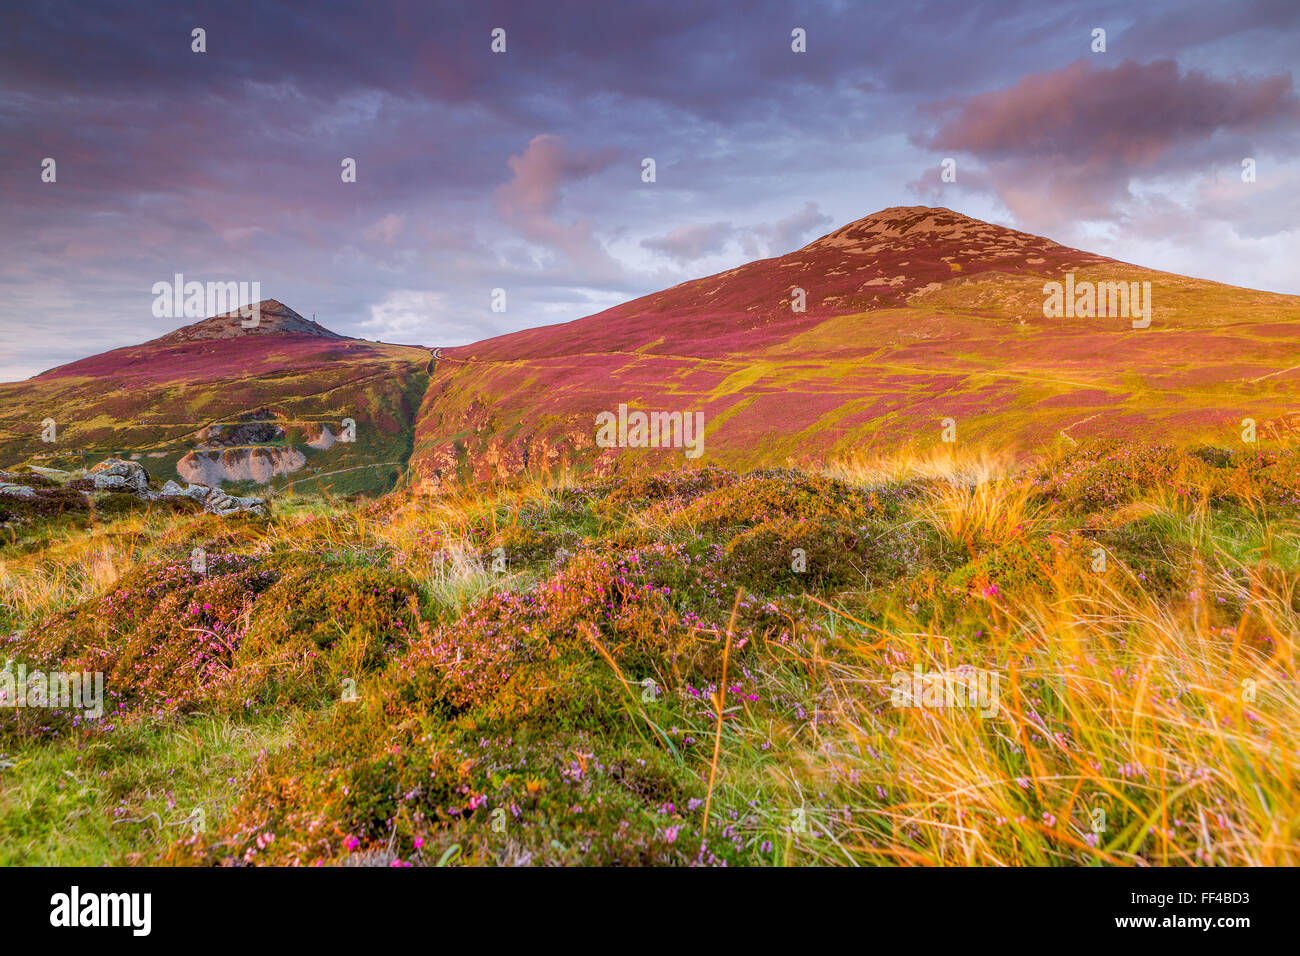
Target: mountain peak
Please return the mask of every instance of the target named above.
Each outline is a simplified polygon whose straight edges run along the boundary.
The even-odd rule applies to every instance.
[[[885,208],[849,224],[811,243],[805,248],[820,249],[861,245],[871,246],[880,241],[905,239],[914,245],[936,245],[964,239],[1001,245],[1049,247],[1058,245],[1044,238],[973,218],[944,207],[912,206],[898,206]]]
[[[697,355],[721,355],[780,342],[833,316],[907,307],[911,296],[940,288],[943,284],[989,273],[1047,276],[1114,260],[1061,245],[1049,239],[979,220],[943,207],[897,206],[879,210],[783,256],[757,260],[717,274],[689,281],[564,325],[522,331],[478,343],[460,353],[486,359],[515,359],[530,356],[588,353],[603,348],[683,353],[688,346]]]
[[[175,344],[198,341],[228,339],[242,336],[275,334],[304,335],[332,339],[346,338],[302,316],[276,299],[265,299],[256,304],[258,318],[256,326],[245,327],[250,320],[250,307],[242,306],[232,311],[207,318],[176,330],[152,341],[163,344]]]
[[[912,292],[959,276],[966,277],[984,272],[1054,274],[1074,268],[1111,261],[1105,257],[1066,247],[1048,238],[980,220],[943,207],[903,206],[885,208],[832,232],[784,258],[805,264],[812,276],[852,276],[844,301],[867,307],[863,294],[873,295],[877,307],[902,304]]]

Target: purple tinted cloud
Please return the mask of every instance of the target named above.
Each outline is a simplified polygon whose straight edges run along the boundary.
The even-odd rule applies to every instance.
[[[1203,210],[1234,236],[1257,236],[1280,251],[1263,259],[1226,255],[1220,231],[1166,244],[1164,267],[1190,270],[1205,258],[1222,280],[1300,292],[1300,276],[1286,266],[1287,183],[1298,172],[1285,133],[1299,20],[1295,4],[1128,2],[858,4],[756,0],[739,8],[680,0],[623,3],[265,2],[10,4],[0,9],[0,374],[8,378],[170,330],[148,313],[150,284],[178,271],[204,278],[261,280],[264,291],[348,334],[393,334],[445,344],[572,318],[758,255],[779,254],[881,207],[909,203],[916,188],[930,201],[1028,229],[1068,231],[1082,204],[1107,221],[1116,242]],[[1246,148],[1260,159],[1261,187],[1248,198],[1196,182],[1196,175],[1228,174]],[[1096,25],[1108,28],[1113,58],[1073,69]],[[951,152],[961,160],[957,184],[938,183],[937,162]],[[1173,175],[1185,192],[1157,202],[1145,192]],[[487,305],[492,287],[510,290],[510,311],[494,314]],[[58,184],[39,181],[44,156],[58,159]],[[206,28],[208,53],[190,52],[190,29]],[[490,52],[490,29],[507,29],[507,53]],[[641,183],[640,159],[656,158],[658,182]],[[807,29],[808,53],[790,51],[790,30]],[[357,159],[357,183],[339,181],[342,158]],[[1124,61],[1134,83],[1113,78]]]
[[[939,119],[936,130],[918,138],[935,151],[969,153],[984,164],[988,181],[1014,214],[1030,222],[1101,218],[1116,215],[1118,203],[1130,197],[1130,182],[1143,176],[1180,174],[1202,169],[1218,155],[1220,161],[1235,162],[1259,148],[1277,148],[1295,141],[1300,108],[1290,73],[1217,79],[1198,71],[1181,72],[1175,61],[1163,60],[1143,65],[1130,60],[1108,69],[1081,60],[1057,71],[1030,75],[1008,88],[930,105],[926,110]]]
[[[736,233],[735,227],[726,221],[677,227],[662,237],[642,240],[641,245],[645,248],[660,252],[681,264],[689,264],[699,259],[721,252]]]

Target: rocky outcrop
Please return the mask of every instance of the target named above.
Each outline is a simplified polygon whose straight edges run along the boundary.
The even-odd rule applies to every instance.
[[[208,489],[203,501],[205,512],[221,516],[225,516],[245,511],[260,515],[267,514],[266,499],[257,497],[237,497],[228,495],[216,488]]]
[[[226,448],[234,446],[263,444],[282,439],[285,433],[281,426],[267,421],[253,421],[234,424],[214,424],[201,429],[194,435],[200,449],[213,449]]]
[[[149,474],[140,463],[110,457],[90,468],[89,476],[96,490],[115,491],[123,491],[143,496],[149,493]]]
[[[160,494],[165,497],[185,496],[201,502],[205,500],[211,490],[208,486],[190,484],[184,488],[174,481],[169,480],[165,484]]]
[[[463,481],[474,483],[507,480],[532,471],[550,474],[599,459],[589,420],[579,415],[551,422],[531,433],[517,433],[505,438],[497,429],[497,423],[487,407],[476,401],[469,406],[455,430],[469,433],[455,440],[425,447],[422,451],[415,483],[422,492],[431,493],[447,490]]]
[[[221,516],[245,512],[261,515],[268,514],[268,503],[265,498],[232,496],[207,485],[193,484],[183,487],[175,481],[167,481],[159,492],[149,488],[149,475],[140,464],[116,458],[109,458],[92,467],[86,477],[73,477],[74,473],[60,472],[69,478],[61,484],[44,475],[0,472],[0,497],[43,500],[47,498],[57,503],[78,502],[84,509],[91,495],[105,492],[105,499],[115,495],[129,494],[142,501],[165,501],[187,498],[202,506],[205,512]]]
[[[223,516],[246,511],[264,516],[267,512],[267,500],[259,497],[237,497],[228,495],[216,487],[195,483],[183,488],[177,483],[169,480],[158,493],[150,490],[148,472],[139,463],[110,458],[92,467],[89,476],[96,491],[128,492],[143,500],[150,501],[187,497],[201,504],[205,512]]]
[[[229,495],[216,488],[203,485],[191,484],[183,489],[178,483],[169,480],[154,498],[181,497],[188,497],[202,504],[205,512],[222,516],[247,511],[264,516],[267,512],[267,502],[265,498],[257,497],[238,497]]]

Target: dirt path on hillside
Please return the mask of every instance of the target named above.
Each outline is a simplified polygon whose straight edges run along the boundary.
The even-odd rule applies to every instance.
[[[405,462],[386,462],[372,463],[354,466],[325,473],[298,478],[291,478],[287,484],[296,484],[357,470],[395,465],[404,466]],[[278,496],[284,493],[285,488],[280,488],[269,493],[273,496]]]

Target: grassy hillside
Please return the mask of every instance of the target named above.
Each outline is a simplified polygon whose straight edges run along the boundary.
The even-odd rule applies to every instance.
[[[85,467],[111,456],[134,458],[160,480],[178,479],[177,462],[199,447],[198,430],[265,414],[285,430],[284,438],[266,447],[290,446],[305,455],[307,464],[292,474],[279,476],[270,484],[278,489],[293,479],[324,491],[386,491],[399,479],[412,448],[415,414],[427,385],[428,351],[411,347],[293,335],[266,336],[239,339],[135,346],[87,359],[19,383],[0,385],[0,466],[27,463],[65,469]],[[356,441],[322,449],[308,444],[325,426],[338,436],[346,417],[356,422]],[[53,421],[55,441],[42,440],[43,422]],[[255,488],[235,481],[226,487],[236,491]],[[252,453],[251,447],[229,449],[232,455]]]
[[[299,495],[282,501],[273,519],[226,519],[143,510],[87,520],[44,516],[45,537],[0,565],[6,657],[33,667],[105,671],[110,713],[97,722],[47,710],[0,710],[0,863],[682,864],[1294,864],[1300,861],[1300,702],[1294,658],[1300,618],[1300,458],[1295,450],[1176,449],[1152,444],[1093,443],[1018,471],[992,459],[924,458],[738,473],[705,467],[628,480],[563,482],[428,498],[398,493],[365,505]],[[938,706],[949,689],[997,683],[977,706]],[[206,574],[190,567],[193,547],[206,549]]]
[[[446,352],[434,371],[417,424],[411,476],[428,490],[528,472],[584,471],[595,478],[683,465],[682,450],[629,454],[595,445],[596,415],[625,404],[631,409],[705,414],[704,462],[735,469],[781,466],[813,467],[866,450],[874,454],[927,453],[942,442],[944,422],[950,419],[960,442],[993,450],[1061,448],[1098,437],[1233,446],[1249,418],[1264,440],[1293,435],[1300,424],[1295,398],[1300,382],[1300,297],[1270,294],[1144,269],[943,211],[921,207],[880,212],[778,259],[764,260],[658,293],[575,322],[520,332]],[[1151,325],[1135,330],[1132,316],[1044,318],[1044,285],[1069,273],[1080,283],[1150,283]],[[794,287],[807,293],[807,310],[793,310]]]

